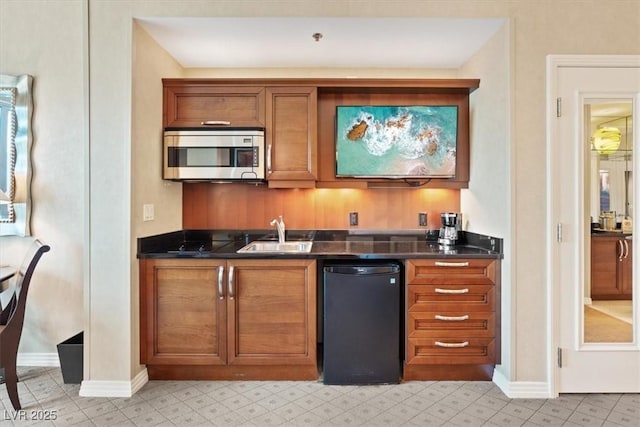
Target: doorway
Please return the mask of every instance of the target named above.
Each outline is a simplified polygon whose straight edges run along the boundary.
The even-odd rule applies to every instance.
[[[638,128],[637,117],[640,106],[640,56],[549,56],[548,61],[548,135],[547,139],[548,167],[548,272],[549,321],[551,340],[549,369],[552,394],[579,392],[640,392],[640,336],[638,325],[638,257],[632,230],[634,223],[633,200],[636,192],[633,187],[634,149],[640,145],[633,135]],[[616,336],[627,323],[610,314],[618,308],[608,302],[628,301],[632,323],[623,337]],[[631,124],[626,133],[627,148],[619,148],[624,133],[616,126],[619,119]],[[621,106],[628,109],[628,113],[608,111]]]

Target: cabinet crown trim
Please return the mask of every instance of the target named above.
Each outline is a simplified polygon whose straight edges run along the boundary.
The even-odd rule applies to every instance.
[[[217,85],[254,86],[258,85],[265,86],[314,86],[321,90],[343,90],[352,88],[389,89],[396,89],[407,88],[428,91],[441,92],[457,92],[470,93],[479,87],[480,79],[450,79],[440,78],[436,79],[396,78],[365,78],[361,79],[347,78],[273,78],[269,79],[257,78],[162,78],[164,86],[178,85],[182,86],[189,85]]]

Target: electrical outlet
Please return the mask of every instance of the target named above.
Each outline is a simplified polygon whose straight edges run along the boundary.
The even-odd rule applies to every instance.
[[[154,205],[152,204],[144,204],[143,207],[143,221],[149,221],[154,220]]]
[[[419,226],[427,226],[427,213],[425,212],[419,212],[418,216],[418,220]]]
[[[349,215],[349,222],[351,226],[355,226],[358,225],[358,212],[350,212]]]

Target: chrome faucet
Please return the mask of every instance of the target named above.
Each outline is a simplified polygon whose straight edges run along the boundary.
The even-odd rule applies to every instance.
[[[277,219],[272,219],[270,223],[270,225],[274,226],[275,225],[277,229],[278,235],[278,239],[280,244],[285,242],[285,223],[284,223],[282,215],[279,215],[279,220]]]

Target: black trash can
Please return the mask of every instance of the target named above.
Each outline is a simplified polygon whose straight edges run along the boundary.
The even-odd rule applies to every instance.
[[[83,331],[72,337],[58,344],[57,347],[64,384],[80,384],[83,378]]]

